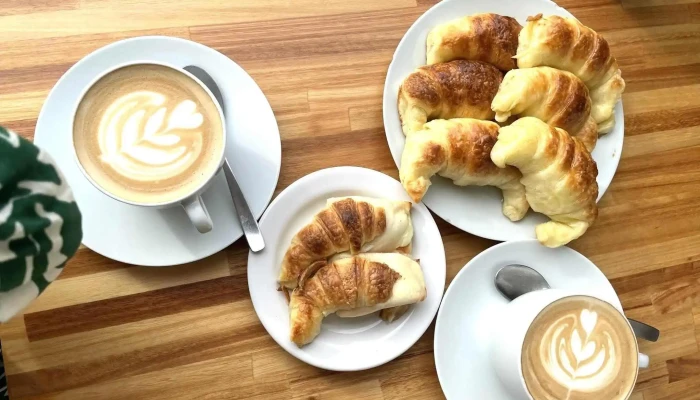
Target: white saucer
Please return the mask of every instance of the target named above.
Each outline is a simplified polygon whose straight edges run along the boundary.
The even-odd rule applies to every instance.
[[[195,261],[220,251],[243,235],[223,174],[219,173],[203,197],[214,224],[213,231],[201,235],[189,221],[180,207],[163,210],[148,209],[124,204],[105,195],[91,185],[80,171],[73,156],[70,126],[73,108],[83,88],[99,74],[110,66],[130,61],[145,60],[166,62],[177,66],[197,65],[206,70],[218,84],[224,98],[228,135],[226,155],[254,215],[259,218],[272,196],[279,176],[281,161],[281,147],[278,127],[270,105],[261,90],[249,75],[233,61],[219,52],[200,44],[179,38],[150,36],[128,39],[111,44],[88,55],[68,70],[51,91],[41,111],[36,128],[35,143],[49,152],[67,177],[83,215],[84,245],[105,256],[126,263],[150,266],[165,266]]]
[[[412,214],[414,232],[412,257],[420,260],[426,282],[427,296],[424,301],[415,305],[401,318],[389,324],[380,320],[376,313],[363,317],[344,319],[332,315],[324,319],[320,335],[310,344],[299,349],[289,338],[289,316],[288,305],[283,294],[277,291],[276,280],[283,255],[296,232],[310,221],[313,215],[325,207],[326,199],[333,197],[358,195],[409,201],[400,183],[388,176],[376,171],[355,167],[338,167],[318,171],[301,178],[283,191],[271,204],[261,219],[260,226],[268,246],[260,253],[249,253],[247,274],[250,294],[257,315],[268,332],[277,343],[295,357],[314,366],[330,370],[347,371],[368,369],[385,363],[399,356],[417,341],[429,326],[438,309],[445,285],[446,271],[445,254],[441,236],[428,209],[422,204],[413,205]]]
[[[493,282],[496,272],[502,267],[509,264],[522,264],[534,268],[543,275],[553,288],[569,289],[576,292],[597,297],[610,303],[622,312],[622,306],[613,288],[603,273],[589,260],[576,251],[566,247],[551,249],[544,247],[535,240],[503,242],[484,251],[467,263],[454,279],[446,292],[437,317],[434,339],[434,353],[437,372],[442,389],[448,399],[474,399],[507,400],[511,399],[496,376],[489,362],[489,351],[492,323],[508,302],[496,289]]]
[[[403,80],[418,67],[426,64],[426,38],[429,31],[439,24],[464,16],[476,13],[491,12],[516,18],[523,25],[527,17],[541,13],[548,15],[572,16],[569,12],[548,0],[444,0],[431,8],[415,21],[400,41],[388,70],[384,88],[383,103],[383,116],[386,135],[394,161],[399,167],[405,141],[401,128],[397,107],[398,90]],[[521,221],[515,224],[502,215],[502,195],[499,189],[491,187],[457,187],[450,180],[435,176],[423,202],[435,213],[459,229],[481,237],[502,241],[535,238],[535,226],[547,220],[544,216],[531,212]],[[622,149],[624,133],[624,119],[622,105],[620,101],[615,108],[616,125],[613,131],[600,138],[592,154],[598,167],[599,200],[608,188],[617,169]]]

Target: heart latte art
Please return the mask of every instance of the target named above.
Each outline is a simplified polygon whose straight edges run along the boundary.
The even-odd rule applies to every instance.
[[[638,359],[635,339],[624,317],[609,304],[597,299],[581,296],[573,296],[556,301],[543,310],[534,321],[529,329],[524,342],[522,357],[523,375],[527,387],[534,399],[570,400],[583,399],[626,399],[631,390],[636,377]]]
[[[74,142],[80,163],[93,180],[105,190],[125,200],[142,203],[162,203],[176,200],[194,191],[206,181],[218,164],[222,150],[222,124],[218,110],[208,94],[199,84],[180,71],[157,65],[136,65],[119,69],[106,75],[90,88],[79,105],[74,122]]]

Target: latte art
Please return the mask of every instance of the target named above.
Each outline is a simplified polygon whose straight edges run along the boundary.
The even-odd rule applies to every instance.
[[[101,154],[100,159],[126,178],[141,181],[157,181],[177,176],[190,167],[199,156],[202,150],[202,135],[203,115],[197,112],[195,103],[190,100],[183,100],[171,110],[167,108],[165,95],[150,91],[139,91],[119,97],[106,111],[102,118],[97,134]]]
[[[101,78],[88,90],[79,106],[74,119],[73,138],[79,161],[85,171],[100,188],[121,199],[132,202],[154,204],[171,202],[190,195],[204,184],[218,168],[223,152],[223,124],[216,103],[200,84],[182,72],[165,66],[142,64],[120,68]]]
[[[597,314],[584,309],[579,315],[571,314],[558,319],[545,333],[543,342],[548,344],[540,348],[540,356],[544,367],[555,380],[562,386],[566,386],[575,391],[592,390],[597,390],[608,385],[615,375],[615,346],[612,338],[603,326],[597,327]],[[588,330],[582,321],[586,312],[592,315],[592,324]]]
[[[581,296],[576,296],[557,301],[546,308],[535,320],[527,333],[523,350],[523,373],[528,389],[535,399],[625,399],[630,390],[637,373],[637,349],[632,333],[624,318],[608,304],[599,300]]]

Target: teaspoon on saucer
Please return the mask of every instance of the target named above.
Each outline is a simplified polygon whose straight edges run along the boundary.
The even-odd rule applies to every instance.
[[[222,168],[224,172],[233,201],[235,210],[242,227],[245,237],[252,252],[257,252],[262,250],[265,246],[263,237],[257,222],[251,211],[249,206],[236,180],[232,170],[227,160],[225,160]],[[222,94],[218,86],[211,76],[203,69],[194,65],[190,65],[183,68],[201,81],[212,93],[223,110],[224,103]]]
[[[550,285],[540,273],[532,268],[524,265],[512,264],[499,269],[494,279],[495,286],[507,299],[512,300],[526,293],[538,290],[549,289]],[[658,329],[638,321],[628,318],[631,326],[636,336],[643,339],[654,342],[658,340],[660,333]]]

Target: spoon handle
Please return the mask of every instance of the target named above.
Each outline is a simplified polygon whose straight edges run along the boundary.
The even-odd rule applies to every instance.
[[[262,234],[256,220],[253,215],[235,178],[232,169],[226,159],[223,167],[230,193],[232,197],[235,209],[237,213],[245,236],[250,248],[254,252],[261,251],[265,246]]]
[[[633,331],[638,338],[641,338],[652,342],[656,342],[659,338],[660,332],[658,329],[646,324],[636,320],[632,319],[628,319]]]

